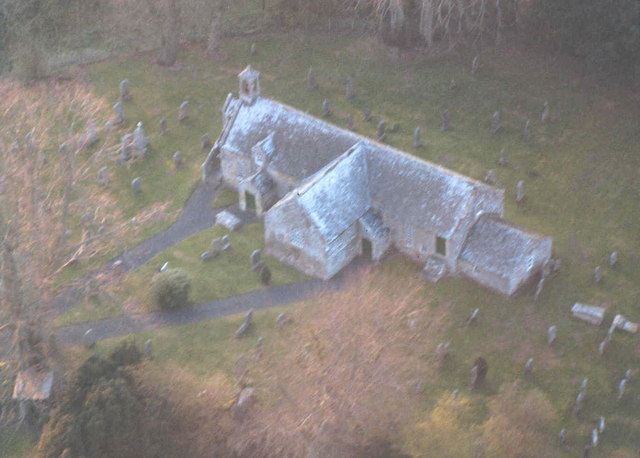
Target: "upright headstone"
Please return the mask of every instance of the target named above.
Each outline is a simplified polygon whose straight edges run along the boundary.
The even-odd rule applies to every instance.
[[[601,282],[602,280],[602,273],[601,268],[600,266],[596,266],[594,269],[593,276],[594,281],[596,284]]]
[[[363,110],[363,119],[365,122],[369,122],[372,118],[372,113],[370,108],[369,105],[365,105],[364,109]]]
[[[523,140],[528,143],[531,139],[532,134],[530,120],[526,120],[523,131]]]
[[[92,349],[96,344],[97,338],[95,333],[93,329],[91,328],[84,333],[82,340],[84,346],[88,349]]]
[[[435,355],[435,360],[437,367],[442,368],[449,357],[450,353],[450,343],[439,343],[436,348]]]
[[[545,125],[549,118],[549,105],[548,101],[545,101],[543,105],[543,110],[541,114],[541,123]]]
[[[247,313],[243,322],[238,329],[235,334],[235,338],[239,338],[246,333],[250,326],[252,322],[253,314],[253,309],[252,309],[247,312]]]
[[[586,392],[584,391],[580,391],[576,397],[575,403],[574,406],[574,413],[576,416],[581,412],[585,398],[586,398]]]
[[[484,179],[485,182],[491,185],[496,185],[497,183],[497,177],[495,171],[496,170],[491,169],[487,171],[487,172]]]
[[[255,42],[252,42],[250,48],[250,56],[254,56],[256,55],[257,47]]]
[[[421,136],[421,129],[418,125],[418,127],[416,127],[414,131],[413,146],[415,148],[420,148],[424,145],[422,145]]]
[[[173,163],[175,168],[177,169],[181,167],[182,166],[184,161],[182,152],[178,151],[177,151],[173,153],[172,158]]]
[[[525,183],[523,180],[519,180],[516,185],[516,201],[517,203],[521,203],[524,201],[525,197]]]
[[[506,155],[505,148],[502,148],[499,153],[498,164],[499,165],[505,167],[509,164],[508,163],[506,159]]]
[[[557,338],[557,328],[554,324],[548,328],[547,335],[547,341],[549,346],[555,345],[554,344]]]
[[[128,79],[123,79],[119,84],[119,92],[120,96],[119,98],[121,102],[127,101],[132,99],[129,88],[129,83]]]
[[[161,136],[165,136],[168,133],[167,120],[166,118],[161,118],[159,122],[159,133]]]
[[[592,430],[591,439],[591,447],[594,448],[598,446],[599,442],[599,437],[598,430],[599,429],[595,428]]]
[[[380,120],[377,126],[377,139],[378,141],[382,141],[385,139],[386,135],[386,130],[385,132],[386,127],[386,123],[384,120]]]
[[[188,118],[189,114],[189,103],[188,101],[184,101],[179,105],[178,121],[181,122],[185,121]]]
[[[562,428],[559,434],[559,440],[561,445],[564,445],[566,442],[566,429],[564,428]]]
[[[605,420],[604,416],[600,416],[598,419],[597,424],[598,431],[601,435],[604,432],[605,428]]]
[[[144,350],[144,355],[146,359],[152,359],[153,355],[153,343],[151,339],[149,339],[145,341]]]
[[[108,167],[104,166],[98,170],[97,175],[97,180],[99,185],[105,187],[109,185],[110,179]]]
[[[95,121],[92,119],[88,121],[84,139],[84,146],[87,148],[94,146],[100,139],[99,135],[98,135],[96,126]]]
[[[355,94],[353,85],[353,81],[351,77],[348,77],[346,81],[345,90],[345,97],[349,100],[353,99],[353,98]]]
[[[251,269],[254,270],[261,264],[261,251],[260,249],[256,249],[251,253],[250,257],[250,261]]]
[[[318,87],[312,68],[310,67],[307,73],[307,89],[311,91],[317,89]]]
[[[531,374],[533,370],[533,366],[534,358],[529,358],[526,362],[524,368],[524,375],[527,376],[531,375]]]
[[[502,127],[501,120],[501,115],[499,111],[495,111],[492,116],[491,122],[491,126],[490,126],[492,134],[496,134],[501,128]]]
[[[115,104],[114,103],[113,109],[115,116],[115,123],[117,124],[121,124],[125,122],[126,118],[122,104],[120,101]]]
[[[141,177],[137,177],[133,179],[131,183],[131,187],[134,194],[138,194],[142,192],[141,183]]]
[[[479,308],[475,308],[471,313],[467,319],[466,322],[467,326],[468,325],[476,324],[479,313]]]
[[[149,141],[144,132],[142,122],[138,122],[133,134],[133,152],[135,156],[140,158],[144,157],[145,153],[147,152]]]
[[[131,159],[131,155],[133,146],[133,134],[124,134],[121,138],[120,153],[120,161],[127,161]]]
[[[615,251],[611,253],[609,257],[609,263],[610,267],[615,267],[617,264],[618,255],[617,251]]]
[[[206,133],[202,135],[200,140],[201,144],[201,151],[207,153],[209,152],[212,146],[212,141],[210,135]]]
[[[346,117],[346,121],[347,127],[349,130],[353,130],[353,116],[350,112]]]
[[[485,381],[489,366],[486,360],[482,357],[478,357],[474,362],[471,372],[471,382],[470,384],[472,388],[478,388]]]
[[[626,386],[627,380],[628,379],[624,378],[619,382],[618,387],[618,389],[617,400],[620,401],[624,395]]]
[[[322,106],[322,115],[323,117],[327,117],[331,115],[330,105],[329,100],[325,98],[323,101]]]
[[[457,88],[457,84],[455,80],[455,79],[452,78],[449,84],[449,90],[452,91],[456,89]]]
[[[443,110],[441,114],[441,126],[440,130],[444,132],[444,131],[448,131],[451,130],[450,115],[450,114],[449,110]]]
[[[605,340],[601,341],[600,345],[599,343],[598,351],[600,356],[603,356],[607,345],[608,341],[606,338]]]
[[[471,72],[472,74],[476,74],[479,69],[480,62],[479,60],[479,56],[477,55],[472,59]]]

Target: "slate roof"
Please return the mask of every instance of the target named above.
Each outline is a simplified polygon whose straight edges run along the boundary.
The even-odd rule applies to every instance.
[[[267,192],[272,189],[275,184],[273,180],[269,174],[263,168],[256,173],[250,177],[246,179],[250,184],[254,186],[257,191],[261,194],[265,194]]]
[[[518,273],[524,274],[530,262],[534,261],[533,257],[540,244],[550,239],[537,233],[530,231],[525,228],[505,220],[495,215],[482,215],[471,230],[461,253],[460,258],[465,260],[481,268],[496,274],[502,277],[509,278]]]
[[[251,105],[237,105],[237,115],[224,136],[223,148],[245,156],[251,154],[251,149],[260,142],[268,140],[272,149],[269,167],[302,181],[319,170],[358,143],[367,151],[368,161],[369,187],[374,207],[387,216],[448,238],[455,232],[457,223],[465,214],[484,209],[481,202],[474,199],[476,206],[472,208],[469,201],[473,193],[482,200],[491,201],[488,206],[493,212],[498,207],[502,208],[503,191],[488,186],[482,183],[333,125],[275,101],[260,97]]]
[[[374,210],[371,208],[366,211],[360,219],[360,222],[365,229],[371,234],[376,237],[380,238],[384,238],[388,235],[390,231],[388,227],[385,227],[384,223],[380,215]]]
[[[367,183],[367,165],[365,153],[360,145],[356,146],[326,166],[302,185],[291,192],[298,200],[302,207],[325,240],[329,242],[334,240],[361,217],[370,208],[370,198]]]

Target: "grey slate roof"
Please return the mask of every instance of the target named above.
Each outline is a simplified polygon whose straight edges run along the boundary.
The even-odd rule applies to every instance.
[[[390,229],[384,225],[384,223],[380,215],[374,210],[371,208],[366,211],[360,219],[360,222],[364,228],[368,231],[368,233],[378,238],[384,238],[390,233]]]
[[[492,211],[502,206],[503,192],[472,179],[330,124],[275,101],[260,97],[251,106],[243,105],[239,106],[236,117],[225,136],[223,147],[238,154],[249,155],[253,146],[269,137],[270,146],[274,149],[269,166],[301,181],[313,174],[358,143],[367,150],[369,178],[368,182],[374,207],[387,216],[448,238],[453,234],[459,221],[464,215],[481,210]],[[470,198],[475,196],[473,207],[469,203]],[[483,207],[482,200],[489,202]]]
[[[505,220],[495,215],[482,215],[473,227],[462,250],[461,258],[481,268],[505,278],[510,278],[517,274],[525,274],[527,266],[539,248],[540,244],[549,238],[528,230],[520,226]]]
[[[370,208],[370,200],[367,182],[367,165],[365,153],[359,144],[326,166],[298,188],[292,191],[305,211],[324,239],[329,242],[335,239],[360,218]]]
[[[257,189],[260,194],[264,194],[274,187],[275,183],[269,174],[263,169],[254,174],[246,180],[253,185]]]

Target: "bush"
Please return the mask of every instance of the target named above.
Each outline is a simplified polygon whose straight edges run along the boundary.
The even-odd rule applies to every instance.
[[[185,305],[188,303],[189,296],[191,289],[191,280],[187,272],[182,269],[171,269],[159,273],[154,276],[151,283],[151,290],[152,298],[155,304],[162,309],[167,310],[173,310]]]
[[[122,342],[113,349],[109,356],[109,359],[118,366],[125,366],[137,364],[142,360],[142,353],[132,340],[127,340]]]

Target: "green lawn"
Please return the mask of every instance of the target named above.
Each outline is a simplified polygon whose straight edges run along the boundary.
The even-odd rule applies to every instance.
[[[478,393],[467,393],[482,407],[502,383],[518,378],[528,357],[535,357],[533,377],[525,384],[540,387],[551,400],[562,418],[557,428],[567,427],[573,445],[564,454],[573,457],[592,426],[592,419],[604,414],[608,425],[601,447],[591,456],[607,456],[617,447],[640,449],[638,376],[628,384],[625,403],[615,402],[616,384],[626,369],[640,367],[639,337],[617,332],[604,357],[598,356],[598,346],[614,313],[622,313],[632,321],[640,321],[637,301],[640,291],[640,192],[638,142],[639,107],[626,92],[602,87],[547,57],[506,52],[483,54],[480,73],[470,75],[471,56],[454,56],[429,60],[419,57],[395,58],[373,40],[325,35],[301,37],[277,34],[224,41],[226,60],[209,62],[196,47],[183,52],[179,69],[170,71],[154,67],[148,54],[116,59],[89,68],[89,75],[98,93],[115,102],[118,81],[129,78],[134,99],[124,105],[131,124],[141,119],[152,138],[152,150],[147,161],[117,170],[118,195],[126,214],[132,215],[154,202],[167,202],[170,210],[179,209],[199,175],[199,166],[205,156],[199,149],[199,136],[208,131],[214,138],[220,130],[220,107],[227,93],[237,89],[236,75],[249,63],[262,72],[261,93],[315,115],[321,114],[323,98],[329,98],[334,114],[329,121],[345,126],[348,112],[354,115],[356,131],[374,137],[377,119],[399,124],[400,130],[387,136],[390,144],[480,180],[491,167],[506,190],[506,218],[553,237],[555,255],[563,259],[561,269],[547,284],[537,303],[529,290],[509,300],[464,279],[447,279],[434,286],[425,285],[425,294],[435,297],[435,303],[451,303],[453,324],[445,333],[456,357],[429,389],[424,405],[426,411],[442,390],[466,389],[471,361],[482,354],[490,364],[488,385]],[[129,293],[142,304],[153,269],[165,262],[187,269],[194,277],[194,301],[225,297],[260,287],[257,276],[249,270],[248,254],[260,245],[261,226],[255,224],[231,235],[234,250],[204,265],[197,258],[221,229],[210,229],[165,252],[128,278]],[[229,338],[243,317],[229,317],[216,321],[144,334],[158,336],[158,362],[171,361],[201,373],[225,369],[253,338],[238,342]],[[573,319],[569,309],[575,301],[607,306],[607,318],[601,329]],[[589,377],[589,397],[582,419],[572,417],[571,408],[582,378]],[[272,265],[274,284],[301,280],[292,269]],[[188,98],[193,116],[182,126],[176,122],[178,104]],[[489,120],[496,109],[502,112],[504,131],[494,136],[489,131]],[[176,172],[169,161],[174,150],[182,150],[188,162],[185,168]],[[515,182],[525,179],[527,200],[523,206],[515,206]],[[308,68],[312,65],[321,89],[308,93],[304,80]],[[546,346],[546,329],[554,323],[558,328],[558,343],[552,350]],[[142,196],[132,197],[127,183],[140,174],[144,189]],[[451,112],[452,132],[440,132],[440,112],[446,108]],[[344,79],[352,75],[357,95],[352,101],[344,98]],[[530,143],[522,142],[521,131],[527,118],[532,121],[534,136]],[[481,309],[477,327],[460,325],[476,306]],[[421,125],[424,148],[412,149],[412,131]],[[551,106],[551,121],[541,126],[539,118],[545,99]],[[159,118],[168,118],[170,132],[165,138],[156,135]],[[386,260],[381,267],[390,275],[406,260]],[[360,113],[365,104],[370,105],[376,120],[365,124]],[[596,285],[591,281],[594,266],[603,265],[603,283]],[[606,265],[610,251],[619,251],[619,265],[613,269]],[[498,151],[505,147],[509,167],[497,167]],[[269,323],[275,311],[255,313]],[[248,57],[250,42],[257,42],[257,55]],[[457,81],[457,89],[449,90],[451,78]],[[479,407],[477,421],[487,412]]]
[[[255,250],[263,247],[263,226],[260,222],[241,227],[238,231],[230,233],[219,225],[201,232],[159,254],[136,271],[128,274],[119,290],[118,300],[100,302],[88,301],[70,310],[56,319],[55,325],[64,325],[79,322],[92,321],[119,315],[126,311],[122,305],[125,300],[134,304],[132,311],[141,312],[155,309],[148,296],[150,280],[158,268],[168,261],[170,268],[182,268],[188,272],[192,280],[192,301],[198,303],[247,293],[263,287],[257,273],[250,270],[250,254]],[[275,286],[300,282],[308,279],[308,277],[294,269],[263,254],[262,259],[272,272],[271,286]],[[228,234],[233,247],[215,258],[206,262],[200,261],[199,255],[209,248],[210,240]]]

